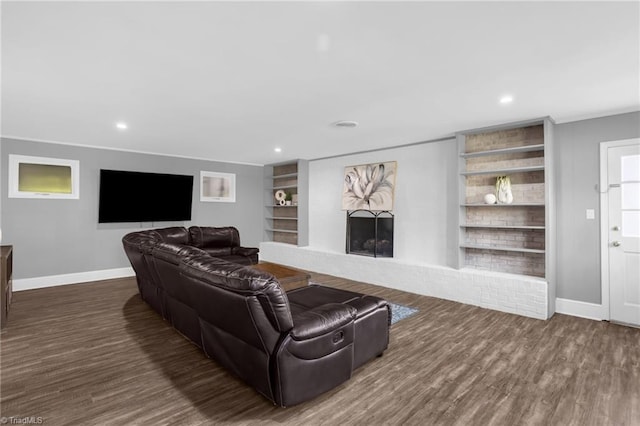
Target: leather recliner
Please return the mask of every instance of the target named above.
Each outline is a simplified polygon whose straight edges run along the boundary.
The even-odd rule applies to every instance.
[[[238,230],[234,227],[206,227],[192,226],[188,229],[189,235],[189,244],[203,250],[212,256],[220,258],[236,263],[247,265],[258,263],[258,248],[249,248],[240,246],[240,238]]]
[[[272,274],[215,257],[200,248],[184,244],[184,236],[178,227],[131,233],[122,238],[125,251],[135,271],[142,298],[185,336],[212,358],[273,402],[283,407],[297,404],[315,397],[341,384],[351,377],[353,370],[384,352],[389,342],[390,309],[386,301],[380,298],[328,287],[313,285],[285,292]]]

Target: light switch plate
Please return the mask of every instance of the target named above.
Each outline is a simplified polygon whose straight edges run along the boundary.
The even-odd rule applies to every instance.
[[[595,219],[595,210],[593,209],[586,209],[586,219]]]

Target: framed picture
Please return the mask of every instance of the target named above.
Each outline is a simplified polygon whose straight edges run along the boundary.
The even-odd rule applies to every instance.
[[[9,170],[8,179],[9,187],[8,198],[38,198],[61,199],[79,199],[79,161],[63,159],[28,156],[9,154]]]
[[[236,202],[236,185],[235,174],[203,171],[200,172],[200,202]]]
[[[389,211],[393,210],[395,182],[397,168],[397,164],[394,160],[390,162],[376,163],[345,167],[343,184],[342,207],[343,210],[356,210]]]

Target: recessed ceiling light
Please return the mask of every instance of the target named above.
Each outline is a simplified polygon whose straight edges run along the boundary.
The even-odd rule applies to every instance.
[[[353,128],[357,126],[358,126],[358,122],[354,121],[343,120],[335,123],[334,124],[335,127],[349,128]]]
[[[278,147],[276,147],[275,149],[274,147],[274,151],[277,153],[278,153],[282,152],[282,148]]]
[[[506,95],[500,98],[500,103],[503,104],[508,104],[512,102],[513,101],[513,97],[510,95]]]
[[[125,122],[117,122],[116,125],[117,128],[121,130],[125,130],[129,127],[128,126]]]

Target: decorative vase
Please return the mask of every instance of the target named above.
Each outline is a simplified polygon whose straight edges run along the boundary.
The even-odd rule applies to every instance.
[[[276,191],[275,196],[276,202],[281,204],[282,205],[281,201],[284,201],[286,197],[286,195],[285,191],[281,190],[277,190],[279,191]]]
[[[511,184],[509,176],[498,176],[496,179],[496,195],[498,203],[503,204],[511,204],[513,201],[513,197],[511,189]]]
[[[495,204],[496,202],[496,197],[495,195],[490,193],[491,194],[486,194],[484,198],[484,202],[487,204]]]

